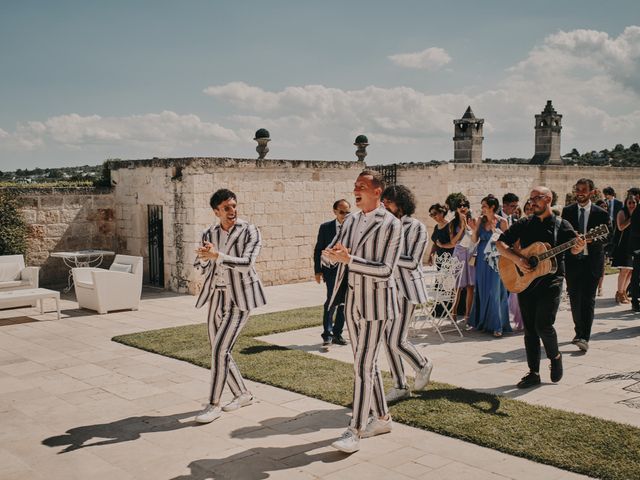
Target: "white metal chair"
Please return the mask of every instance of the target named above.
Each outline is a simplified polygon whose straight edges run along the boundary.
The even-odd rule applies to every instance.
[[[463,263],[456,258],[448,255],[443,257],[438,265],[441,269],[431,272],[425,279],[428,298],[427,302],[417,306],[412,327],[417,330],[422,322],[433,327],[440,337],[444,341],[442,333],[457,332],[462,338],[463,335],[455,320],[451,309],[457,294],[457,285],[463,269]],[[447,321],[452,327],[446,326]]]
[[[122,255],[116,255],[114,261],[109,270],[97,268],[79,267],[72,270],[77,301],[80,307],[94,310],[101,314],[107,313],[108,311],[126,309],[138,310],[141,296],[143,268],[143,261],[142,257]]]

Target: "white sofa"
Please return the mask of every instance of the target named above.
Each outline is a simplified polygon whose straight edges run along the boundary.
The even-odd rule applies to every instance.
[[[143,269],[143,261],[142,257],[122,255],[116,255],[109,270],[97,268],[76,268],[72,270],[77,301],[80,307],[95,310],[102,315],[110,311],[126,309],[138,310],[141,296]]]
[[[39,287],[39,267],[25,267],[25,264],[23,255],[2,255],[0,258],[0,292],[23,289],[31,289]],[[15,307],[30,306],[34,306],[30,303],[15,305]]]

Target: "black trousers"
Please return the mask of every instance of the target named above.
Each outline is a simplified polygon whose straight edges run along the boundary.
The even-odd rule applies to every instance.
[[[545,349],[546,354],[549,359],[556,358],[559,352],[557,336],[554,325],[560,302],[562,287],[562,277],[541,280],[517,295],[523,319],[524,331],[524,340],[528,366],[531,371],[539,373],[541,351],[540,346],[541,339]]]
[[[334,337],[341,337],[345,322],[344,307],[343,303],[336,306],[330,306],[330,302],[336,279],[336,271],[335,269],[328,272],[327,271],[323,272],[323,276],[326,286],[327,294],[323,311],[323,330],[322,337],[324,341],[330,340]],[[334,320],[334,312],[335,314],[335,323]]]
[[[599,277],[594,277],[594,270],[592,264],[588,258],[583,257],[566,264],[566,273],[567,289],[569,297],[576,338],[589,341],[594,317],[595,300]]]
[[[630,284],[630,292],[631,300],[633,305],[640,305],[640,253],[636,254],[634,252],[632,265],[633,267],[632,274]]]

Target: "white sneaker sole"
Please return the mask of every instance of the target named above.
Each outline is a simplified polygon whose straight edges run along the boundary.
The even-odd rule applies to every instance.
[[[361,434],[361,438],[369,438],[380,435],[391,433],[392,429],[391,426],[388,426],[383,429],[369,433],[365,431]]]
[[[248,406],[254,403],[255,401],[255,397],[252,397],[248,402],[240,404],[229,405],[229,404],[222,407],[222,411],[226,412],[230,412],[238,410],[241,408]]]
[[[344,453],[353,453],[357,452],[360,448],[358,444],[350,448],[347,448],[341,445],[336,441],[331,444],[332,447]]]
[[[221,417],[221,414],[212,418],[208,417],[202,417],[198,416],[193,420],[197,423],[202,424],[206,424],[211,423]]]

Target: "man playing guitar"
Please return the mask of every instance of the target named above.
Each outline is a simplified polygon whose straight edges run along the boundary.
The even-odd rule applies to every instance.
[[[518,295],[524,326],[524,340],[529,372],[517,383],[517,388],[528,388],[541,383],[539,372],[541,350],[540,339],[544,345],[546,354],[550,360],[551,379],[554,383],[560,381],[563,375],[562,358],[558,347],[557,334],[553,327],[560,301],[564,271],[564,263],[561,255],[557,260],[557,270],[537,279]],[[518,240],[522,250],[535,242],[545,242],[553,247],[574,239],[577,235],[570,223],[554,215],[551,208],[552,196],[551,191],[546,187],[538,186],[531,191],[529,200],[533,208],[533,215],[519,220],[500,236],[496,244],[498,250],[502,256],[512,261],[524,272],[533,271],[528,259],[519,253],[519,249],[512,249]],[[582,251],[586,243],[582,237],[578,237],[570,253],[576,255]]]

